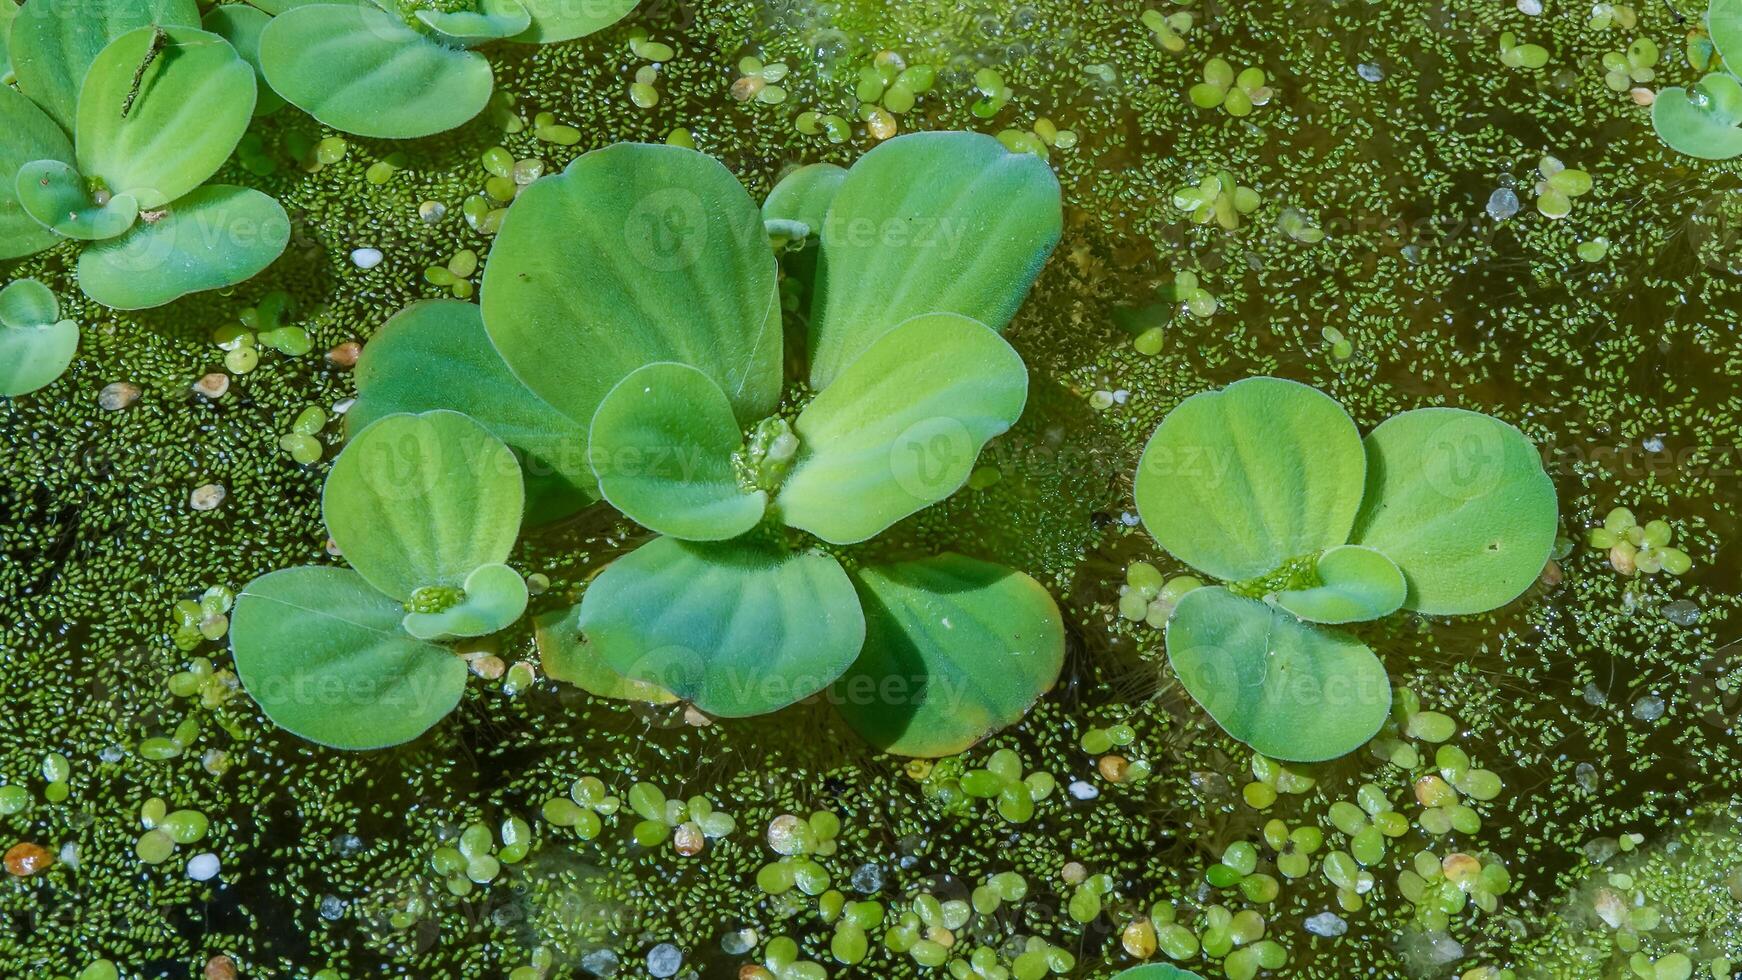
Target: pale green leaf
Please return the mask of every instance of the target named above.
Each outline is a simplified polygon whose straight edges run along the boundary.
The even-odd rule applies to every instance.
[[[1478,613],[1504,605],[1525,591],[1542,572],[1550,556],[1558,526],[1556,492],[1535,446],[1517,428],[1487,415],[1453,408],[1426,408],[1400,414],[1379,425],[1366,437],[1367,468],[1366,493],[1351,541],[1381,551],[1401,569],[1410,587],[1405,607],[1435,616]]]
[[[759,524],[767,504],[767,494],[760,490],[748,492],[740,485],[733,456],[745,442],[726,396],[706,374],[688,365],[658,361],[631,372],[602,401],[591,423],[589,458],[604,498],[628,517],[653,530],[687,540],[714,541],[737,537]]]
[[[98,241],[115,238],[125,233],[135,224],[139,211],[137,199],[129,194],[118,194],[102,205],[97,204],[90,195],[85,177],[76,168],[57,160],[39,160],[26,164],[18,170],[15,188],[18,202],[31,218],[62,236],[85,241]]]
[[[619,21],[636,7],[637,0],[520,0],[531,14],[532,22],[527,31],[514,39],[521,42],[547,44],[575,39],[594,33]]]
[[[8,136],[0,142],[0,260],[23,257],[50,247],[60,240],[58,235],[26,212],[17,195],[17,179],[20,169],[33,161],[52,160],[70,166],[74,158],[73,147],[65,132],[45,113],[27,98],[8,86],[0,84],[0,127]]]
[[[1707,29],[1713,45],[1731,71],[1742,65],[1742,0],[1710,0],[1706,16]]]
[[[741,424],[772,414],[780,396],[782,332],[774,259],[755,204],[721,163],[694,150],[666,145],[619,144],[581,155],[559,176],[547,177],[525,188],[508,211],[484,272],[481,297],[484,321],[494,344],[517,377],[549,403],[587,425],[603,397],[629,372],[654,361],[675,361],[700,369],[726,393]]]
[[[965,132],[922,132],[887,139],[856,162],[834,196],[822,226],[819,294],[810,332],[810,377],[813,388],[823,390],[880,336],[914,316],[943,312],[972,317],[999,333],[1007,326],[1060,237],[1062,221],[1059,184],[1048,166],[1033,154],[1012,153],[991,136]]]
[[[330,127],[360,136],[402,139],[422,137],[460,127],[485,109],[493,90],[493,75],[488,60],[474,51],[447,47],[411,28],[397,16],[368,3],[347,2],[300,5],[279,14],[261,33],[259,45],[261,72],[276,93]]]
[[[1167,655],[1183,686],[1225,731],[1269,758],[1310,763],[1339,757],[1359,748],[1375,735],[1390,711],[1391,687],[1384,665],[1362,642],[1340,630],[1303,623],[1287,612],[1216,586],[1191,590],[1180,601],[1165,628]]]
[[[476,10],[443,11],[425,8],[416,10],[416,17],[421,23],[447,42],[464,47],[474,47],[487,42],[521,34],[531,27],[531,17],[525,6],[515,0],[481,0]]]
[[[1135,500],[1144,525],[1162,547],[1191,567],[1223,580],[1238,581],[1269,574],[1291,559],[1312,555],[1346,542],[1361,500],[1365,460],[1359,434],[1346,412],[1331,397],[1297,382],[1263,377],[1238,381],[1223,389],[1192,395],[1169,412],[1146,445],[1135,478]]]
[[[40,281],[26,278],[9,283],[4,289],[0,289],[0,325],[15,327],[33,327],[53,323],[59,318],[59,303],[51,290]]]
[[[811,236],[821,233],[831,203],[847,175],[848,170],[832,164],[818,163],[800,167],[780,180],[770,192],[762,207],[764,222],[785,221],[804,225]]]
[[[859,654],[865,635],[864,619],[851,581],[834,558],[816,551],[793,552],[743,539],[729,542],[686,542],[662,536],[610,564],[591,584],[584,595],[577,624],[585,640],[614,671],[626,678],[665,689],[714,716],[739,717],[769,713],[816,693],[837,679]]]
[[[488,564],[475,569],[466,578],[462,588],[464,595],[458,603],[439,612],[410,611],[405,614],[402,624],[407,633],[418,639],[435,641],[489,635],[511,626],[525,611],[529,598],[526,582],[514,569],[504,564]]]
[[[1376,620],[1401,608],[1407,593],[1407,585],[1401,570],[1380,552],[1363,546],[1343,545],[1325,551],[1314,563],[1319,584],[1312,587],[1278,592],[1272,600],[1278,606],[1309,622],[1338,624]]]
[[[290,218],[275,199],[250,188],[214,184],[203,186],[174,202],[160,220],[138,222],[127,234],[88,247],[79,256],[78,273],[81,289],[92,299],[111,308],[129,310],[161,306],[189,293],[227,287],[246,281],[271,264],[284,250],[290,238]]]
[[[864,541],[903,518],[956,492],[966,481],[985,442],[1009,428],[1022,413],[1027,397],[1027,370],[1008,342],[980,323],[952,313],[920,315],[880,337],[799,415],[794,427],[801,441],[798,460],[776,498],[782,520],[834,544]]]
[[[268,115],[285,106],[284,100],[266,84],[264,76],[260,71],[259,46],[260,34],[273,18],[268,13],[247,4],[230,3],[214,7],[207,12],[202,21],[203,29],[225,38],[242,58],[255,70],[257,96],[254,116],[259,117]]]
[[[1047,590],[1032,578],[999,565],[948,553],[932,558],[866,567],[855,574],[867,624],[863,654],[834,686],[832,699],[851,726],[873,746],[899,755],[937,757],[960,753],[985,737],[1016,722],[1056,681],[1064,663],[1065,635],[1061,614]]]
[[[1724,160],[1742,155],[1742,82],[1727,74],[1711,73],[1699,80],[1690,91],[1680,87],[1667,87],[1657,94],[1651,110],[1654,129],[1666,145],[1678,152],[1703,159]]]
[[[1112,980],[1202,980],[1201,976],[1194,972],[1163,963],[1158,963],[1133,967],[1116,975]]]
[[[75,142],[79,169],[87,178],[100,179],[111,192],[133,196],[142,210],[158,209],[195,189],[220,168],[246,131],[256,103],[255,72],[221,36],[198,29],[179,28],[142,28],[117,38],[96,57],[84,81],[79,101]]]
[[[345,417],[347,431],[353,434],[386,415],[448,409],[468,415],[513,449],[520,459],[526,487],[526,521],[536,524],[567,516],[598,499],[596,480],[586,460],[586,428],[537,397],[514,377],[489,341],[477,305],[453,300],[430,300],[411,304],[393,317],[370,339],[353,371],[359,396]]]
[[[360,750],[391,746],[417,738],[453,710],[463,693],[468,672],[464,661],[447,648],[411,638],[399,626],[404,613],[400,603],[376,591],[351,570],[325,567],[300,567],[270,573],[251,582],[237,598],[231,617],[229,640],[239,679],[272,723],[310,741],[335,748]]]
[[[335,461],[322,493],[323,515],[329,531],[347,561],[378,590],[402,601],[422,587],[462,588],[467,576],[480,566],[503,563],[515,543],[521,521],[524,493],[518,464],[510,449],[480,424],[456,411],[434,411],[416,415],[389,415],[356,433]]]
[[[544,614],[536,618],[536,640],[544,673],[554,680],[573,685],[597,697],[669,705],[677,700],[676,696],[656,686],[631,680],[612,669],[583,635],[579,623],[581,606],[577,604],[568,609]]]
[[[115,39],[138,28],[153,26],[199,28],[200,16],[195,0],[79,0],[75,4],[62,0],[38,0],[20,7],[10,33],[9,50],[20,90],[35,101],[68,133],[74,132],[81,86],[97,55]]]

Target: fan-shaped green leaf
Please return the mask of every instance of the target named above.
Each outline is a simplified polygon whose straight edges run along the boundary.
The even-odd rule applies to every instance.
[[[484,109],[493,91],[493,76],[488,60],[476,52],[447,47],[411,28],[395,14],[361,2],[299,5],[277,16],[260,34],[260,71],[277,94],[325,124],[345,132],[368,137],[406,139],[426,136],[460,127]]]
[[[1309,588],[1280,591],[1272,600],[1278,606],[1309,622],[1339,624],[1376,620],[1401,608],[1407,593],[1407,585],[1402,572],[1383,554],[1373,549],[1354,545],[1344,545],[1326,551],[1316,560],[1316,573],[1320,584]]]
[[[0,395],[15,396],[37,390],[51,383],[64,373],[76,351],[79,335],[78,327],[71,320],[58,320],[59,305],[52,292],[36,279],[21,279],[0,290]]]
[[[1742,3],[1737,0],[1710,0],[1706,20],[1708,33],[1714,46],[1732,72],[1738,65],[1742,65]]]
[[[715,541],[737,537],[759,524],[767,504],[767,494],[759,489],[748,493],[739,483],[734,458],[745,442],[724,392],[701,370],[673,362],[655,362],[631,372],[602,400],[591,425],[589,458],[604,498],[628,517],[656,531],[686,540]]]
[[[0,84],[0,127],[8,136],[0,142],[0,260],[19,258],[48,248],[60,240],[58,235],[27,213],[17,196],[17,177],[21,168],[34,161],[51,160],[70,165],[74,158],[72,144],[60,127],[30,100],[9,86]]]
[[[616,23],[635,8],[637,0],[520,0],[531,14],[532,22],[528,30],[514,39],[526,43],[547,44],[570,40],[588,35]]]
[[[87,247],[78,258],[79,284],[88,297],[111,308],[131,310],[160,306],[191,293],[235,285],[254,276],[281,256],[290,238],[290,219],[278,201],[254,189],[215,184],[203,186],[174,202],[158,221],[140,221],[125,235]]]
[[[1327,395],[1300,383],[1260,376],[1189,397],[1168,413],[1149,441],[1140,460],[1135,483],[1136,504],[1145,527],[1167,551],[1194,568],[1223,580],[1238,581],[1268,574],[1294,558],[1313,555],[1345,542],[1360,503],[1365,462],[1358,430],[1343,409]]]
[[[785,221],[804,225],[811,236],[820,234],[831,203],[847,175],[848,170],[832,164],[818,163],[800,167],[778,182],[770,192],[762,207],[764,222]]]
[[[59,303],[53,293],[46,285],[35,279],[21,279],[10,283],[0,291],[0,325],[12,327],[35,327],[55,322],[59,316]]]
[[[474,47],[490,41],[516,36],[528,30],[531,25],[531,16],[525,7],[516,0],[481,0],[478,10],[442,11],[425,8],[416,10],[416,18],[434,33],[448,42],[465,47]]]
[[[15,188],[18,202],[30,217],[65,237],[88,241],[99,241],[117,237],[125,233],[134,225],[139,212],[138,201],[130,194],[118,194],[100,206],[89,193],[87,180],[73,167],[58,160],[39,160],[26,164],[18,170]]]
[[[238,597],[231,615],[230,644],[240,682],[273,723],[303,738],[334,748],[360,750],[390,746],[415,739],[452,711],[463,694],[468,670],[463,660],[446,648],[412,638],[400,628],[404,611],[400,603],[376,591],[352,570],[324,567],[300,567],[270,573],[249,583]]]
[[[612,563],[592,583],[583,597],[578,625],[585,640],[620,676],[668,690],[711,715],[741,717],[771,712],[816,693],[838,678],[859,654],[865,635],[864,619],[851,582],[834,558],[816,551],[793,552],[746,540],[706,543],[660,537]]]
[[[702,370],[726,393],[741,424],[771,415],[780,397],[782,328],[773,256],[756,207],[739,182],[717,161],[693,150],[666,145],[620,144],[581,155],[560,176],[544,178],[523,190],[507,213],[484,273],[480,303],[491,339],[517,377],[545,400],[578,421],[589,423],[603,398],[627,373],[653,361],[676,361]]]
[[[1652,118],[1655,130],[1666,145],[1678,152],[1704,159],[1723,160],[1742,155],[1742,82],[1727,74],[1713,73],[1705,76],[1695,84],[1692,91],[1678,87],[1668,87],[1658,93],[1653,103]]]
[[[598,499],[596,480],[586,460],[586,428],[537,397],[514,377],[491,344],[476,305],[449,299],[416,302],[395,315],[369,340],[353,372],[359,396],[344,418],[351,435],[386,415],[448,409],[468,415],[516,451],[526,483],[526,522],[535,524],[564,517]]]
[[[903,518],[956,492],[965,482],[985,442],[1008,429],[1022,413],[1027,397],[1027,371],[1018,354],[997,334],[980,323],[953,313],[919,315],[880,337],[800,414],[794,426],[801,442],[798,460],[776,499],[783,521],[839,545],[866,540]]]
[[[266,82],[260,71],[259,46],[260,35],[272,18],[268,13],[247,4],[233,3],[214,7],[203,17],[202,26],[205,30],[223,37],[248,64],[255,69],[257,98],[254,113],[256,117],[266,116],[283,107],[286,103]]]
[[[544,673],[552,679],[573,685],[598,697],[669,705],[678,700],[675,695],[656,686],[628,679],[610,667],[583,635],[579,623],[581,605],[577,604],[568,609],[542,615],[536,618],[536,638]]]
[[[991,136],[964,132],[926,132],[900,136],[880,144],[855,163],[835,195],[821,229],[820,295],[810,334],[810,377],[813,388],[823,390],[881,335],[914,316],[947,311],[973,318],[1002,333],[1060,237],[1062,221],[1059,184],[1047,165],[1033,154],[1012,153]]]
[[[81,0],[77,4],[51,1],[26,3],[18,12],[10,33],[9,50],[20,89],[37,103],[68,133],[74,132],[82,83],[98,54],[114,40],[131,31],[151,26],[199,28],[200,16],[195,0]]]
[[[16,4],[9,1],[0,4],[0,77],[11,76],[12,70],[8,41],[11,26],[19,9]]]
[[[142,28],[117,38],[97,56],[85,78],[79,101],[75,144],[80,173],[100,180],[112,193],[132,195],[142,210],[158,209],[195,189],[220,168],[245,133],[256,103],[255,70],[220,36],[196,28]]]
[[[988,735],[1014,723],[1056,682],[1063,664],[1065,637],[1061,614],[1046,589],[1030,577],[1001,566],[949,553],[926,559],[866,567],[855,575],[866,619],[865,651],[834,686],[832,699],[851,726],[872,745],[900,755],[938,757],[960,753]]]
[[[511,450],[480,424],[455,411],[433,411],[422,414],[387,416],[356,433],[334,463],[322,493],[323,514],[330,534],[352,566],[378,590],[402,601],[422,587],[461,588],[474,569],[505,562],[518,534],[524,498],[521,474]]]
[[[1199,974],[1164,963],[1138,966],[1128,969],[1116,975],[1112,980],[1203,980]]]
[[[1555,488],[1543,468],[1540,454],[1520,430],[1502,421],[1482,414],[1453,408],[1425,408],[1396,415],[1366,436],[1367,470],[1366,493],[1351,541],[1381,551],[1401,569],[1410,587],[1406,607],[1436,616],[1483,612],[1511,602],[1537,579],[1549,558],[1559,524]]]
[[[463,596],[453,605],[438,611],[410,611],[404,616],[402,624],[408,634],[422,640],[443,640],[490,635],[512,625],[525,611],[530,596],[525,581],[515,570],[503,563],[480,566],[467,576],[462,588]]]
[[[1302,623],[1290,613],[1214,586],[1191,591],[1182,598],[1165,627],[1168,660],[1185,688],[1226,732],[1268,757],[1289,761],[1320,761],[1346,755],[1373,737],[1388,715],[1392,692],[1384,666],[1363,643],[1343,631]]]

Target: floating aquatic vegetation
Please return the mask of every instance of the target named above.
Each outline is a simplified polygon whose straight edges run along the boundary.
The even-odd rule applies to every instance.
[[[363,0],[314,3],[273,0],[259,4],[276,14],[258,33],[260,71],[276,94],[328,126],[360,136],[401,139],[425,136],[456,128],[480,114],[491,102],[495,83],[490,63],[476,48],[503,40],[547,45],[586,36],[616,23],[632,10],[636,0],[610,0],[578,4],[552,0],[466,0],[456,3],[421,0],[387,7]]]
[[[202,29],[194,0],[157,0],[149,5],[102,0],[69,14],[47,3],[20,10],[8,35],[19,90],[0,85],[0,121],[12,135],[0,164],[0,259],[30,255],[69,239],[86,243],[78,259],[79,288],[102,305],[128,310],[160,306],[186,294],[236,285],[264,269],[284,251],[290,236],[290,220],[278,202],[257,190],[207,182],[236,148],[257,108],[255,70],[225,37]]]
[[[984,443],[1014,422],[1026,401],[1026,369],[995,329],[1008,321],[1058,234],[1057,183],[1044,166],[973,134],[927,134],[890,142],[843,174],[836,168],[803,168],[759,212],[733,177],[709,157],[680,147],[618,146],[583,156],[559,178],[530,185],[511,208],[484,274],[482,308],[424,303],[404,311],[360,361],[354,426],[385,412],[447,407],[469,412],[523,453],[566,455],[561,486],[528,486],[539,514],[554,516],[598,496],[661,536],[612,564],[589,587],[571,621],[547,623],[546,670],[620,697],[626,683],[669,692],[716,716],[772,712],[832,685],[843,715],[873,743],[904,754],[947,755],[1016,720],[1057,675],[1064,641],[1056,607],[1039,584],[1016,572],[954,554],[855,567],[851,576],[830,553],[790,540],[784,525],[838,546],[859,544],[963,486]],[[792,419],[776,413],[781,386],[780,306],[768,226],[784,240],[819,238],[808,382],[817,396]],[[933,226],[896,239],[859,231],[909,221],[921,215]],[[874,693],[889,677],[917,687],[900,708]],[[968,249],[981,275],[957,276],[945,250]],[[955,190],[988,181],[1005,192],[966,201]],[[431,368],[453,374],[452,384],[432,384]],[[684,617],[651,615],[681,601]],[[986,649],[1027,652],[1006,658],[983,658]],[[563,256],[592,256],[578,267]]]
[[[454,411],[386,416],[356,434],[332,466],[323,491],[323,512],[330,534],[352,569],[312,566],[275,571],[246,585],[231,614],[230,645],[243,686],[274,723],[304,738],[337,748],[366,749],[396,744],[417,736],[454,709],[464,688],[468,664],[442,642],[494,633],[519,619],[529,599],[525,581],[505,563],[519,530],[524,496],[520,468],[510,450],[476,422]]]
[[[1362,439],[1346,413],[1329,397],[1295,382],[1255,377],[1186,400],[1163,420],[1143,452],[1134,493],[1144,525],[1165,549],[1192,567],[1231,585],[1187,591],[1166,622],[1167,654],[1183,685],[1229,733],[1274,758],[1309,762],[1343,755],[1377,733],[1390,708],[1391,690],[1383,665],[1355,635],[1321,626],[1370,621],[1404,608],[1428,615],[1465,615],[1505,605],[1533,583],[1548,559],[1557,529],[1555,491],[1531,442],[1509,424],[1478,413],[1446,408],[1420,409],[1393,417]]]
[[[79,340],[79,328],[71,319],[60,319],[59,301],[45,285],[35,279],[20,279],[0,289],[0,395],[12,397],[27,394],[52,384],[67,370],[76,352]]]

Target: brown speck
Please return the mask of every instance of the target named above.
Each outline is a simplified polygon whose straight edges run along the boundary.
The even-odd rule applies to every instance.
[[[1128,760],[1121,756],[1110,754],[1101,757],[1097,763],[1097,767],[1103,778],[1113,783],[1119,783],[1124,781],[1129,765]]]
[[[105,386],[98,394],[98,401],[101,408],[110,411],[118,411],[128,408],[137,402],[141,394],[141,389],[136,385],[129,382],[115,382]]]
[[[1656,94],[1654,90],[1644,87],[1636,87],[1630,90],[1631,97],[1636,104],[1643,106],[1651,105],[1655,102]]]
[[[54,859],[46,849],[34,843],[21,842],[6,851],[3,859],[6,872],[18,877],[30,877],[44,871],[54,863]]]
[[[700,854],[705,846],[705,837],[699,825],[693,822],[686,822],[678,827],[674,834],[674,848],[680,855],[688,857]]]
[[[334,366],[343,369],[350,369],[356,364],[362,350],[362,345],[355,341],[347,341],[332,348],[325,355],[326,360]]]
[[[1564,572],[1559,562],[1552,559],[1547,562],[1539,578],[1540,583],[1547,588],[1552,589],[1558,588],[1564,581]]]
[[[204,980],[235,980],[238,976],[238,969],[234,960],[228,956],[220,954],[212,957],[205,965],[203,973]]]

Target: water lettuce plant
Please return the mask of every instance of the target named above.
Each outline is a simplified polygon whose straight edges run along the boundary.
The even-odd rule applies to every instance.
[[[230,624],[230,646],[242,685],[274,723],[304,738],[335,748],[370,749],[404,742],[424,732],[454,708],[463,691],[468,666],[445,642],[495,633],[520,619],[529,598],[525,581],[505,563],[518,535],[524,498],[519,466],[512,452],[478,423],[454,411],[385,416],[357,432],[335,461],[323,488],[322,509],[328,532],[351,567],[305,566],[272,572],[250,582],[237,597]]]
[[[470,414],[522,454],[535,511],[550,518],[600,498],[658,535],[603,569],[569,613],[540,622],[545,671],[602,695],[682,699],[717,717],[768,713],[827,689],[852,727],[881,748],[910,755],[949,755],[1018,718],[1055,680],[1063,662],[1063,620],[1047,591],[1026,574],[956,553],[890,556],[853,548],[962,488],[983,445],[1015,422],[1027,402],[1027,368],[1001,335],[1061,233],[1060,187],[1046,164],[975,133],[923,133],[885,141],[848,170],[805,168],[760,211],[733,174],[712,158],[681,146],[620,144],[579,156],[563,173],[529,185],[510,207],[484,273],[480,308],[452,302],[421,303],[396,316],[360,362],[355,424],[389,413],[444,407]],[[789,274],[815,278],[808,320],[808,403],[783,404],[786,362],[779,270],[768,227],[781,239],[817,239],[815,249],[794,249]]]
[[[1663,142],[1679,152],[1703,159],[1722,160],[1742,156],[1742,82],[1734,73],[1736,65],[1742,65],[1742,0],[1711,0],[1706,17],[1706,25],[1713,46],[1721,57],[1727,71],[1707,73],[1689,89],[1670,86],[1657,93],[1652,112],[1653,125]]]
[[[40,389],[58,379],[71,363],[79,341],[79,329],[73,321],[59,318],[59,304],[52,292],[36,279],[20,279],[0,290],[0,396],[16,396]]]
[[[349,0],[255,0],[256,5],[277,15],[258,33],[259,65],[265,80],[280,96],[330,127],[360,136],[403,139],[427,136],[461,126],[487,107],[495,86],[491,65],[475,48],[500,40],[545,44],[580,38],[614,24],[633,9],[636,0]]]
[[[1303,384],[1275,378],[1251,378],[1187,398],[1164,418],[1142,453],[1134,490],[1144,527],[1176,558],[1227,585],[1195,589],[1182,596],[1165,625],[1168,658],[1184,687],[1226,731],[1270,758],[1314,762],[1340,756],[1367,742],[1385,722],[1391,703],[1389,678],[1379,658],[1354,634],[1327,626],[1373,621],[1401,609],[1439,616],[1474,614],[1502,606],[1518,596],[1540,575],[1553,547],[1557,524],[1556,492],[1533,445],[1517,428],[1487,415],[1453,408],[1425,408],[1394,415],[1362,438],[1349,415],[1331,397]]]
[[[7,42],[19,89],[0,87],[0,121],[10,136],[0,155],[0,258],[18,258],[71,239],[87,243],[77,262],[80,288],[95,301],[119,310],[160,306],[188,293],[234,285],[256,274],[281,254],[289,239],[289,219],[275,199],[253,189],[206,183],[236,148],[256,108],[255,71],[223,36],[203,30],[194,0],[94,0],[73,10],[54,3],[31,4],[17,10]]]
[[[1194,972],[1165,963],[1155,963],[1129,968],[1116,975],[1112,980],[1202,980],[1201,976]]]

